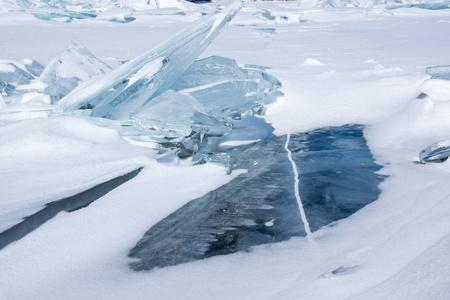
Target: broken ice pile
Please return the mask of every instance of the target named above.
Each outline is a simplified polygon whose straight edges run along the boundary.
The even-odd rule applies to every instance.
[[[5,101],[9,104],[8,109],[1,111],[0,120],[4,124],[27,118],[66,115],[84,117],[99,125],[116,128],[128,141],[160,150],[167,157],[192,157],[197,161],[219,160],[225,162],[229,159],[218,151],[224,142],[240,140],[254,140],[270,137],[273,129],[260,118],[254,117],[264,113],[266,97],[281,86],[279,81],[267,73],[265,67],[253,65],[238,66],[233,59],[215,56],[195,61],[241,7],[242,2],[234,2],[212,14],[206,16],[165,43],[133,59],[113,70],[106,64],[97,58],[85,47],[75,41],[56,58],[33,74],[17,69],[12,73],[17,77],[15,81],[9,79],[4,87]],[[28,102],[31,96],[41,101],[33,100],[36,105],[16,106]]]
[[[56,104],[59,100],[73,89],[81,82],[102,74],[111,70],[111,68],[97,58],[86,48],[77,41],[73,41],[59,56],[51,61],[45,68],[39,63],[33,60],[23,60],[23,62],[0,60],[0,91],[4,100],[9,105],[0,112],[0,122],[5,124],[29,118],[46,117],[53,112],[61,111],[59,106],[50,104]]]

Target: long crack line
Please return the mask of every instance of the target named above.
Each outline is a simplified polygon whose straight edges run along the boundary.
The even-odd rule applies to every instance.
[[[287,152],[287,156],[288,158],[291,163],[293,169],[295,182],[294,185],[294,189],[295,195],[299,209],[301,218],[303,222],[304,226],[304,227],[308,241],[312,241],[313,239],[313,235],[310,229],[309,223],[307,219],[303,205],[301,199],[299,191],[299,175],[297,167],[292,157],[292,154],[288,147],[290,140],[291,133],[288,133],[285,145],[285,148]]]

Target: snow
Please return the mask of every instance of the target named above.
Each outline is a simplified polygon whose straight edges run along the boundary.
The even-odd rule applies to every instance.
[[[348,7],[331,9],[314,7],[315,1],[246,3],[243,10],[201,56],[221,55],[235,59],[240,64],[263,65],[284,84],[275,101],[268,105],[265,120],[271,123],[278,135],[310,130],[318,127],[351,123],[366,124],[365,136],[377,162],[385,166],[381,172],[390,176],[381,184],[382,192],[379,199],[348,218],[314,232],[314,245],[305,238],[294,238],[286,242],[255,247],[251,252],[216,257],[148,272],[134,272],[129,269],[127,253],[150,227],[190,200],[200,196],[231,180],[236,174],[226,175],[225,168],[212,164],[198,166],[164,165],[155,161],[153,151],[128,144],[114,130],[99,127],[78,118],[63,117],[34,119],[0,127],[0,225],[2,230],[42,207],[46,202],[75,193],[140,166],[145,166],[141,174],[85,208],[73,213],[62,213],[22,239],[0,250],[0,299],[268,299],[447,299],[450,294],[449,246],[450,236],[450,194],[448,190],[450,163],[420,165],[411,163],[421,150],[435,142],[448,139],[450,104],[448,81],[430,78],[425,71],[428,66],[449,65],[450,27],[448,10],[426,10],[415,7],[386,10],[381,6],[365,9]],[[135,21],[128,23],[109,23],[92,19],[75,20],[70,23],[46,22],[22,11],[12,11],[13,3],[6,0],[0,7],[1,58],[20,61],[29,57],[46,65],[76,37],[100,58],[112,57],[122,60],[128,60],[163,42],[200,16],[202,7],[207,11],[212,4],[202,4],[196,8],[186,2],[186,15],[155,15],[134,13]],[[259,6],[269,11],[274,20],[266,18]],[[417,98],[422,92],[428,96]]]

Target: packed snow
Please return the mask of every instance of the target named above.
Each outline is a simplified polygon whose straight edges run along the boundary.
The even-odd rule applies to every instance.
[[[141,167],[141,173],[85,208],[71,213],[63,212],[26,236],[0,250],[0,299],[7,299],[432,299],[448,299],[450,295],[450,243],[450,222],[449,161],[426,161],[420,151],[448,150],[450,119],[450,56],[450,10],[448,1],[359,1],[355,0],[267,2],[245,2],[239,12],[235,2],[231,14],[237,14],[213,41],[207,38],[223,25],[214,11],[231,3],[192,3],[175,0],[143,1],[134,0],[104,1],[5,1],[0,2],[0,166],[0,233],[51,202],[77,193]],[[376,162],[384,167],[376,174],[385,176],[378,199],[350,216],[323,227],[306,237],[294,237],[286,241],[256,246],[249,251],[213,257],[150,271],[136,272],[130,269],[129,251],[149,229],[187,203],[225,185],[247,170],[228,170],[222,156],[195,157],[195,153],[217,151],[277,136],[346,124],[363,124],[365,137]],[[155,134],[150,140],[129,135],[140,128],[127,120],[118,121],[91,117],[90,108],[62,110],[70,92],[93,95],[81,88],[87,83],[97,88],[106,79],[125,72],[136,58],[151,54],[189,26],[203,26],[201,20],[213,16],[199,41],[206,42],[204,52],[189,48],[189,65],[181,64],[187,75],[178,74],[179,81],[164,88],[141,116],[154,119],[165,127],[155,133],[173,139],[174,148],[184,146],[179,152],[160,150],[161,140]],[[207,96],[216,88],[221,91],[232,91],[249,101],[245,111],[231,114],[240,108],[234,103],[214,109]],[[132,70],[139,80],[159,72],[165,57],[156,55],[148,68]],[[105,92],[131,85],[118,75],[117,82],[105,88]],[[155,111],[165,112],[176,106],[179,119],[169,115],[159,119]],[[188,81],[203,72],[214,81]],[[197,148],[207,135],[206,126],[210,135],[205,152]],[[274,226],[271,219],[265,226]],[[195,159],[205,160],[194,165]]]

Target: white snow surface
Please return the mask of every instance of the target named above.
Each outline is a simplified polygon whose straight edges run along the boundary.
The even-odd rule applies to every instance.
[[[326,126],[354,123],[366,124],[365,135],[377,162],[385,166],[380,172],[390,176],[381,184],[382,192],[379,199],[348,218],[314,232],[314,243],[309,243],[306,238],[294,238],[286,242],[255,247],[251,252],[216,257],[148,272],[135,272],[128,268],[128,252],[149,228],[187,202],[231,180],[237,173],[227,176],[223,167],[211,164],[192,167],[160,164],[154,161],[152,152],[126,143],[114,130],[97,127],[86,121],[68,117],[34,119],[0,127],[0,231],[42,206],[46,200],[66,196],[144,165],[144,170],[136,177],[85,208],[73,213],[62,213],[22,239],[0,250],[0,299],[448,299],[450,295],[450,191],[450,163],[420,165],[411,163],[421,150],[432,143],[449,138],[450,118],[449,85],[425,74],[426,66],[450,65],[450,11],[413,8],[386,10],[382,8],[310,8],[298,2],[246,2],[242,11],[201,56],[220,55],[236,59],[239,64],[265,65],[284,84],[276,100],[268,106],[265,118],[274,126],[276,134],[293,133]],[[75,38],[100,58],[130,59],[161,43],[199,17],[209,4],[202,4],[183,15],[132,14],[137,20],[125,24],[104,22],[93,19],[75,20],[71,23],[60,23],[38,20],[25,12],[10,10],[12,1],[6,1],[0,7],[1,58],[10,60],[35,59],[46,65]],[[310,57],[322,64],[304,64]],[[339,267],[347,268],[346,272],[332,274]],[[429,96],[416,98],[422,92]]]

